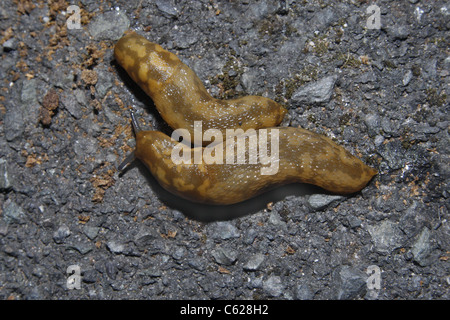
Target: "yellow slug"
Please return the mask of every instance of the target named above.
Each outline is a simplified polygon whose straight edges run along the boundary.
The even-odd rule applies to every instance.
[[[120,171],[136,157],[146,165],[159,183],[168,191],[194,202],[222,205],[234,204],[248,199],[276,186],[296,182],[314,184],[334,193],[347,194],[361,190],[377,172],[327,137],[300,128],[286,127],[279,127],[255,130],[248,135],[244,150],[244,164],[216,163],[207,163],[207,155],[223,155],[222,159],[226,158],[228,152],[239,150],[238,143],[228,149],[227,145],[231,139],[227,139],[213,146],[190,148],[158,131],[141,131],[132,113],[132,122],[136,135],[136,150],[119,167]],[[174,156],[183,153],[191,160],[190,164],[174,162]],[[204,156],[200,162],[194,163],[196,152]],[[273,170],[263,173],[263,168],[270,169],[271,165]],[[258,143],[251,143],[252,137],[258,137],[253,141]],[[234,162],[239,161],[236,155]]]
[[[190,131],[192,137],[194,133],[193,128],[194,121],[202,121],[204,131],[213,128],[222,130],[236,128],[240,128],[244,130],[251,128],[255,129],[276,126],[281,122],[286,112],[285,108],[268,98],[257,96],[247,96],[235,99],[223,100],[213,98],[207,91],[198,76],[174,54],[164,49],[159,45],[151,42],[134,32],[129,32],[120,39],[115,46],[114,51],[115,59],[127,72],[134,81],[150,96],[162,117],[173,129],[184,128]]]
[[[189,142],[193,139],[198,146],[214,137],[214,143],[204,147],[191,148],[157,131],[141,131],[132,113],[132,122],[136,135],[136,149],[119,166],[119,171],[136,158],[140,159],[149,169],[158,182],[167,190],[177,195],[195,202],[220,205],[234,204],[248,199],[276,186],[296,182],[313,184],[334,193],[347,194],[361,190],[377,172],[328,138],[300,128],[276,127],[284,117],[286,110],[274,101],[264,97],[250,96],[229,100],[221,100],[211,97],[195,73],[179,60],[177,56],[150,42],[132,31],[123,36],[115,46],[115,59],[152,99],[163,118],[176,132],[181,130],[183,139]],[[199,144],[196,136],[199,132],[202,138]],[[228,136],[228,130],[232,131],[236,136]]]

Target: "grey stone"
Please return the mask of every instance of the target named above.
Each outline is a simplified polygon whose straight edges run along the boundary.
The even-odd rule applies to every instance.
[[[86,156],[95,154],[97,150],[97,140],[93,138],[89,137],[80,137],[79,139],[75,140],[73,146],[75,154],[79,157],[82,158],[86,157]]]
[[[22,208],[10,199],[8,199],[4,204],[3,211],[2,215],[5,222],[9,224],[24,224],[26,221],[26,215]]]
[[[345,199],[345,197],[337,195],[316,194],[312,195],[308,198],[308,203],[312,209],[317,210],[321,210],[325,208],[335,201],[340,201],[344,199]]]
[[[423,67],[423,77],[426,78],[435,79],[437,75],[437,60],[435,59],[427,59],[426,61],[425,59],[425,64]]]
[[[150,267],[145,269],[144,269],[137,272],[137,277],[138,275],[140,279],[140,283],[143,285],[149,285],[154,283],[157,281],[156,278],[161,277],[162,273],[161,274],[161,270],[156,267]]]
[[[1,160],[0,158],[0,190],[6,190],[12,187],[11,177],[8,170],[8,164],[6,160],[2,158]]]
[[[268,222],[273,225],[279,227],[285,227],[286,225],[286,223],[285,222],[281,220],[281,218],[279,214],[275,212],[271,212],[269,216]]]
[[[44,275],[46,270],[43,267],[39,266],[35,266],[37,267],[33,268],[32,275],[37,276],[35,277],[42,278]]]
[[[384,137],[388,138],[392,136],[398,136],[399,134],[399,126],[394,122],[387,118],[383,117],[381,120],[381,128],[383,131],[383,133]]]
[[[173,39],[176,47],[179,48],[184,49],[188,48],[194,44],[198,41],[198,38],[195,33],[192,26],[188,25],[185,25],[184,28],[177,30],[177,32],[173,34]]]
[[[219,240],[225,240],[235,238],[239,238],[240,234],[239,230],[230,222],[226,221],[221,221],[212,223],[208,226],[209,228],[209,232],[214,239]]]
[[[265,259],[265,255],[260,253],[258,253],[251,256],[250,257],[245,264],[244,263],[243,269],[249,271],[254,271],[259,270],[259,269],[264,261]]]
[[[13,141],[17,139],[22,137],[25,127],[25,123],[21,108],[18,106],[14,106],[10,108],[9,107],[4,117],[4,126],[5,136],[7,141]]]
[[[79,252],[81,254],[86,254],[93,250],[93,247],[91,243],[89,243],[82,241],[76,241],[72,243],[66,245],[66,248],[70,250],[75,250]]]
[[[244,72],[241,77],[241,82],[243,87],[247,92],[251,92],[254,91],[256,86],[257,80],[256,80],[259,74],[257,71],[258,70],[251,70]]]
[[[1,221],[0,219],[0,236],[4,236],[7,235],[8,231],[8,225],[5,221]]]
[[[11,38],[7,40],[3,43],[3,49],[6,53],[7,52],[18,49],[17,48],[17,42],[16,38]]]
[[[385,138],[381,135],[377,135],[374,140],[374,144],[377,146],[383,145],[382,144],[385,140]]]
[[[407,71],[404,75],[402,81],[403,86],[407,86],[411,80],[413,76],[413,74],[411,70],[407,70]]]
[[[58,70],[60,71],[56,73],[52,79],[54,86],[59,88],[66,89],[71,89],[71,87],[74,82],[74,74],[73,70],[64,68],[63,70]]]
[[[175,260],[179,260],[183,258],[184,257],[186,253],[186,249],[183,247],[177,247],[173,252],[172,256]]]
[[[429,257],[434,248],[431,239],[431,231],[426,227],[424,227],[421,232],[418,236],[411,249],[411,253],[413,254],[414,260],[416,262],[421,266],[425,266],[429,265],[432,261]]]
[[[231,265],[236,262],[238,255],[239,254],[235,251],[230,249],[224,248],[219,248],[217,249],[212,251],[212,255],[217,263],[224,265]]]
[[[37,84],[36,79],[29,79],[31,80],[23,81],[21,93],[21,101],[25,104],[30,104],[37,103],[37,95],[36,86]]]
[[[365,84],[375,82],[377,81],[377,78],[374,72],[369,72],[371,71],[364,73],[355,80],[363,84]]]
[[[348,126],[344,128],[343,135],[343,139],[346,141],[353,142],[357,142],[358,138],[358,134],[355,131],[353,127]]]
[[[408,26],[404,25],[399,25],[395,24],[395,25],[389,28],[387,28],[388,33],[392,36],[397,40],[406,40],[408,37],[410,33],[410,30]]]
[[[380,131],[380,125],[381,121],[379,115],[377,114],[367,114],[365,117],[364,121],[366,126],[367,127],[369,136],[372,137],[376,136]]]
[[[385,144],[383,144],[379,147],[378,151],[389,167],[394,170],[402,168],[406,162],[404,156],[404,150],[399,140],[395,139],[395,140],[390,141]]]
[[[123,243],[116,240],[111,240],[106,243],[107,248],[113,253],[118,254],[119,254],[124,252],[126,248],[126,245]]]
[[[79,119],[82,117],[83,113],[81,107],[76,98],[77,97],[72,94],[63,94],[61,97],[61,102],[62,104],[65,108],[75,119]]]
[[[102,269],[106,274],[109,278],[115,280],[118,272],[118,269],[116,263],[113,261],[106,261],[103,268]]]
[[[149,247],[151,246],[155,239],[161,238],[157,231],[151,228],[145,227],[143,226],[135,237],[134,242],[136,245],[140,250],[144,250]]]
[[[110,11],[98,16],[89,24],[88,29],[92,37],[96,40],[117,40],[121,38],[123,34],[130,27],[130,22],[125,11]]]
[[[83,229],[84,234],[91,240],[95,239],[97,237],[99,230],[99,228],[98,227],[85,225]]]
[[[45,297],[44,292],[43,294],[44,289],[40,286],[34,286],[29,293],[26,298],[28,300],[43,300]]]
[[[447,56],[444,60],[444,65],[447,69],[448,68],[450,67],[450,56]]]
[[[71,232],[68,226],[66,225],[61,225],[53,234],[53,241],[54,239],[55,243],[60,244],[64,242],[66,238],[70,236],[71,234]]]
[[[94,70],[98,73],[97,74],[98,80],[95,86],[96,92],[97,93],[99,98],[103,98],[113,85],[113,79],[112,74],[107,70],[102,69],[104,68],[98,68]]]
[[[439,132],[441,128],[437,127],[433,127],[428,124],[419,124],[413,127],[416,132],[428,134],[435,134]]]
[[[104,107],[103,105],[103,110],[106,116],[111,123],[115,123],[119,122],[121,118],[112,110],[110,106],[106,105]]]
[[[361,226],[362,222],[360,219],[352,215],[351,215],[347,217],[347,220],[349,224],[349,227],[353,229]]]
[[[422,229],[426,222],[426,210],[423,204],[415,200],[406,210],[403,215],[399,222],[399,227],[405,234],[409,238],[414,238]]]
[[[284,284],[282,282],[281,278],[278,276],[270,276],[268,279],[263,282],[263,289],[266,294],[271,297],[277,297],[281,296],[285,288]]]
[[[160,10],[166,17],[170,18],[174,17],[178,15],[178,10],[172,0],[155,0],[155,3],[159,11]]]
[[[365,294],[366,288],[366,282],[367,276],[361,271],[355,268],[348,266],[343,266],[336,269],[333,274],[333,285],[336,295],[336,299],[343,300],[354,299]]]
[[[248,229],[247,229],[243,237],[243,242],[248,245],[252,244],[257,236],[258,234],[256,230],[252,228]]]
[[[77,89],[73,91],[73,93],[77,102],[82,106],[88,106],[88,104],[86,96],[84,92],[85,91],[79,90],[81,89]]]
[[[328,27],[340,17],[335,13],[331,7],[327,7],[322,10],[319,10],[316,14],[314,18],[315,19],[315,23],[317,23],[317,26],[321,28],[326,28]]]
[[[86,271],[82,274],[82,281],[86,283],[94,283],[97,281],[98,277],[99,276],[97,271],[93,269],[90,269]]]
[[[263,284],[263,280],[262,277],[252,277],[248,283],[247,285],[250,289],[261,288],[262,288]]]
[[[295,299],[302,300],[309,300],[313,299],[314,295],[314,293],[311,289],[309,285],[305,283],[297,285],[295,292]]]
[[[388,220],[385,220],[373,226],[367,226],[368,231],[372,238],[374,244],[377,250],[381,253],[387,254],[398,248],[402,247],[403,240],[401,232],[396,224]]]
[[[188,265],[193,268],[199,271],[202,271],[206,269],[205,261],[201,259],[198,257],[193,257],[195,258],[190,258],[188,261]]]
[[[320,104],[328,102],[332,96],[335,83],[338,77],[336,75],[332,75],[315,82],[303,86],[293,93],[291,99],[293,103],[302,104]]]

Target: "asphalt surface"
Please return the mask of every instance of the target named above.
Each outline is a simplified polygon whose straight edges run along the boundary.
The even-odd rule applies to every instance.
[[[447,1],[377,1],[373,8],[368,1],[168,1],[121,1],[117,2],[79,1],[69,14],[69,1],[7,1],[0,3],[1,56],[0,63],[0,299],[449,299],[450,272],[449,255],[449,78],[450,59],[449,48],[450,8]],[[250,94],[267,96],[285,105],[289,113],[283,125],[298,126],[329,136],[380,172],[360,193],[350,196],[332,195],[309,185],[293,185],[278,189],[236,206],[220,207],[197,205],[171,195],[162,189],[139,161],[120,174],[116,167],[135,146],[128,113],[131,107],[144,128],[170,132],[152,102],[113,60],[114,43],[130,28],[173,52],[194,70],[214,97],[227,98]]]

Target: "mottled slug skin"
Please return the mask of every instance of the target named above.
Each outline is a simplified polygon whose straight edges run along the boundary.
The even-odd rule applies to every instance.
[[[211,97],[198,77],[189,67],[180,61],[176,55],[164,49],[159,45],[151,42],[136,33],[132,32],[123,36],[117,43],[114,50],[115,58],[131,77],[152,99],[163,119],[174,129],[182,128],[188,129],[193,137],[193,132],[194,121],[202,121],[202,131],[212,128],[222,130],[240,128],[244,130],[251,128],[264,128],[278,125],[282,120],[286,112],[285,108],[268,98],[257,96],[248,96],[236,99],[226,100],[221,100]]]
[[[296,182],[314,184],[334,193],[349,194],[361,190],[371,179],[378,172],[369,167],[342,147],[336,144],[330,139],[321,135],[299,128],[286,127],[268,128],[269,138],[272,130],[279,130],[279,168],[277,173],[273,175],[261,175],[261,165],[258,158],[257,164],[185,164],[175,165],[171,158],[171,151],[179,143],[159,131],[141,131],[137,133],[135,156],[145,163],[153,175],[164,188],[173,193],[189,200],[196,202],[220,205],[227,205],[243,201],[276,186]],[[221,144],[225,156],[225,143]],[[270,138],[267,146],[270,151]],[[246,147],[247,153],[251,151]]]

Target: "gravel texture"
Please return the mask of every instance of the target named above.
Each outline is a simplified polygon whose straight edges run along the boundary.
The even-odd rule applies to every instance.
[[[449,93],[450,61],[449,48],[450,8],[447,1],[376,1],[378,10],[367,12],[370,1],[303,1],[285,0],[209,1],[78,1],[80,29],[67,12],[68,1],[5,0],[0,3],[1,50],[0,141],[0,299],[450,299],[449,160]],[[174,52],[196,71],[214,97],[226,98],[249,94],[267,96],[285,105],[290,110],[284,125],[298,126],[327,135],[379,170],[378,176],[361,192],[350,197],[330,195],[315,187],[300,185],[283,187],[240,205],[221,207],[195,205],[164,192],[139,161],[119,175],[116,168],[134,146],[128,109],[132,107],[144,127],[170,132],[150,100],[113,60],[114,42],[130,28]],[[82,280],[72,290],[70,285],[74,279]]]

